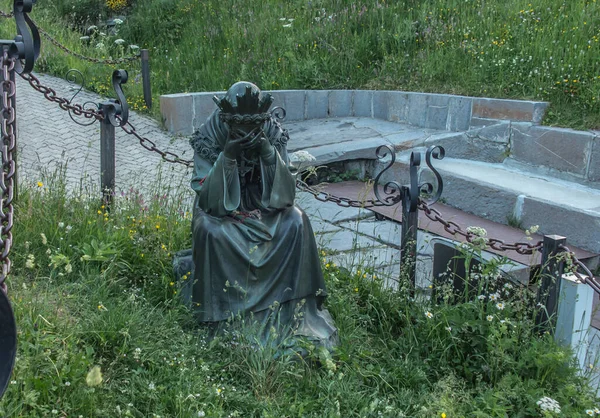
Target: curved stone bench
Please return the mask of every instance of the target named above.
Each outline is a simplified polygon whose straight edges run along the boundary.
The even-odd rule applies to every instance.
[[[593,132],[539,126],[549,103],[542,102],[465,97],[452,95],[387,91],[341,90],[314,91],[308,90],[271,91],[275,99],[273,106],[281,106],[288,112],[284,125],[290,132],[289,151],[307,150],[317,158],[317,165],[343,161],[345,170],[358,170],[373,179],[383,167],[375,161],[375,149],[385,143],[397,151],[397,164],[381,180],[407,181],[407,161],[411,150],[424,150],[429,145],[442,145],[446,150],[446,159],[436,164],[445,181],[444,197],[448,203],[460,209],[500,223],[517,222],[526,227],[538,224],[542,233],[566,235],[571,243],[600,253],[600,138]],[[211,97],[225,92],[176,94],[161,96],[161,110],[167,129],[176,134],[191,135],[216,107]]]
[[[273,106],[282,106],[287,112],[286,122],[316,119],[346,117],[365,117],[411,125],[423,128],[452,131],[465,131],[473,127],[479,127],[503,120],[539,124],[549,103],[546,102],[495,99],[439,94],[393,91],[351,90],[275,90],[270,92],[275,98]],[[215,107],[212,97],[226,92],[200,92],[163,95],[160,99],[161,111],[167,130],[174,134],[189,135],[202,124]]]

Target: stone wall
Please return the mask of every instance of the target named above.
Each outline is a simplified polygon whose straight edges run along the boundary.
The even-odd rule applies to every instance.
[[[283,107],[287,111],[286,120],[291,121],[337,117],[366,117],[413,125],[419,127],[452,131],[467,131],[471,126],[476,127],[492,124],[499,120],[507,120],[539,124],[548,104],[544,102],[493,99],[437,94],[391,91],[347,90],[280,90],[270,92],[275,98],[273,106]],[[164,95],[160,97],[161,112],[167,129],[173,134],[190,135],[199,127],[216,107],[212,99],[213,95],[221,95],[225,92],[204,92]]]

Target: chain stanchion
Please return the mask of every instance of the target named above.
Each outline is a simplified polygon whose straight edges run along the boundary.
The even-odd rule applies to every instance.
[[[564,245],[560,245],[559,248],[563,251],[568,254],[569,258],[573,261],[573,265],[577,267],[570,272],[577,277],[578,281],[582,283],[587,284],[596,292],[600,294],[600,283],[587,266],[580,260],[576,256],[574,252]],[[583,270],[583,275],[577,270],[579,269]]]

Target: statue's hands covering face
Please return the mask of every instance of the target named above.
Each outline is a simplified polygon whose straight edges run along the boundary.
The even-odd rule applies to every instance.
[[[223,152],[227,158],[234,159],[240,156],[242,152],[246,152],[253,151],[258,153],[263,156],[269,155],[271,152],[272,146],[259,127],[251,130],[240,128],[232,128],[229,139],[225,145]]]

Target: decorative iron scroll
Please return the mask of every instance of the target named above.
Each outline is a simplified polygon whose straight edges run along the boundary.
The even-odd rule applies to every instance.
[[[75,98],[82,90],[85,84],[85,77],[78,69],[72,69],[66,72],[65,78],[69,84],[78,84],[79,87],[69,102],[72,104]],[[86,117],[87,122],[81,122],[75,119],[72,112],[71,113],[71,108],[68,108],[68,112],[71,119],[76,123],[82,126],[88,126],[93,124],[97,119],[91,119]],[[82,109],[87,110],[94,110],[98,111],[99,107],[97,103],[92,101],[85,101],[81,106]],[[80,80],[78,83],[78,79]]]
[[[412,212],[416,210],[421,194],[432,194],[435,189],[434,197],[427,203],[432,204],[439,199],[443,190],[443,182],[439,173],[433,166],[431,162],[431,158],[440,160],[444,158],[445,154],[444,148],[440,146],[432,146],[427,149],[425,156],[425,160],[428,167],[434,174],[436,178],[437,187],[427,181],[418,185],[419,173],[419,168],[421,164],[421,154],[418,152],[412,152],[410,157],[409,170],[409,174],[410,184],[404,186],[395,181],[386,182],[383,186],[383,190],[381,191],[379,182],[383,174],[394,165],[396,158],[394,151],[389,145],[380,145],[376,151],[376,155],[379,161],[383,161],[389,155],[390,159],[385,168],[376,176],[374,184],[374,193],[379,201],[388,206],[392,206],[403,200],[408,206],[407,209]],[[388,196],[382,196],[382,193]]]
[[[128,74],[126,70],[114,70],[112,77],[112,84],[117,96],[117,100],[109,100],[107,103],[103,103],[103,109],[104,117],[108,118],[109,122],[116,127],[122,127],[127,124],[129,115],[129,108],[122,89],[122,84],[126,83],[128,79]]]

